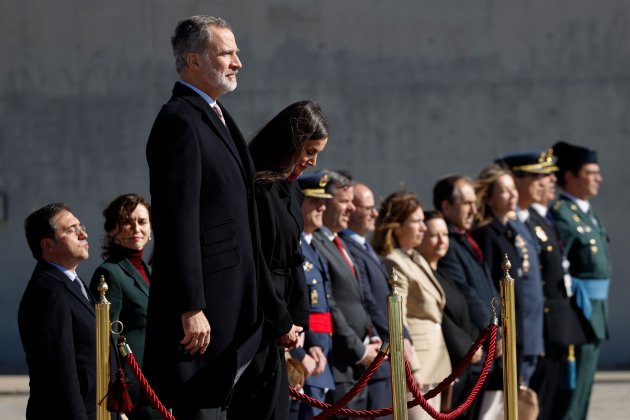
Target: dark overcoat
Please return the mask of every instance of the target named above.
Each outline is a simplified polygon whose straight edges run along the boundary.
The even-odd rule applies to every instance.
[[[170,101],[163,106],[155,121],[147,145],[147,159],[149,164],[153,230],[155,239],[151,294],[149,301],[145,355],[145,372],[158,395],[166,405],[184,405],[189,408],[217,407],[225,405],[236,379],[255,354],[260,342],[262,317],[257,304],[259,259],[257,221],[253,188],[253,165],[242,135],[228,112],[219,104],[227,125],[222,122],[204,99],[188,87],[177,82]],[[181,351],[179,342],[183,337],[181,314],[202,308],[211,326],[211,343],[204,355],[191,357]]]

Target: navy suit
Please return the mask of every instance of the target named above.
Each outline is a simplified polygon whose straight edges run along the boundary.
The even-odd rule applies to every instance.
[[[326,264],[319,256],[315,250],[303,237],[300,243],[300,250],[305,260],[303,266],[311,313],[329,313],[331,308],[329,302],[331,298],[329,291],[331,287]],[[305,334],[304,347],[291,350],[291,356],[301,361],[309,349],[316,346],[321,348],[327,359],[326,369],[320,375],[306,377],[304,389],[306,394],[321,401],[325,399],[325,390],[335,388],[331,367],[332,359],[332,335],[325,333],[308,330]],[[315,416],[322,411],[305,404],[300,404],[298,415],[299,420],[305,420]]]
[[[494,280],[498,281],[500,279],[493,279],[486,265],[479,262],[473,252],[464,235],[457,232],[452,224],[448,223],[449,236],[450,242],[447,254],[438,263],[439,270],[447,277],[456,283],[465,296],[468,303],[470,315],[474,325],[481,330],[485,329],[491,318],[492,312],[491,302],[494,297],[499,297],[499,293],[494,284]],[[500,305],[495,305],[498,310]]]
[[[371,320],[378,334],[383,341],[389,341],[389,332],[387,298],[391,291],[388,282],[388,277],[384,266],[371,255],[364,246],[352,238],[352,231],[345,230],[339,233],[347,249],[350,253],[357,267],[363,290],[366,308],[371,316]],[[390,363],[387,359],[374,374],[368,384],[368,409],[379,409],[391,406],[391,372]]]
[[[528,358],[535,358],[544,351],[543,330],[543,307],[540,274],[540,265],[532,236],[521,222],[516,220],[510,220],[505,226],[495,218],[490,223],[475,230],[473,234],[483,251],[485,260],[491,268],[497,283],[502,278],[503,272],[501,264],[506,253],[511,263],[510,275],[515,279],[515,297],[517,348],[519,374],[524,373],[525,384],[529,384],[529,377],[531,372],[521,372]]]
[[[96,320],[93,304],[88,301],[78,288],[73,287],[69,278],[62,272],[47,262],[38,261],[21,301],[18,314],[18,322],[20,334],[29,370],[30,384],[30,396],[28,401],[26,415],[26,419],[43,419],[54,418],[79,420],[96,418]]]

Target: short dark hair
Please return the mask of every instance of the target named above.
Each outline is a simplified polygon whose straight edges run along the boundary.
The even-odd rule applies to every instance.
[[[103,215],[105,218],[104,226],[105,234],[102,245],[102,255],[103,259],[107,259],[110,254],[110,249],[113,243],[113,239],[108,233],[121,226],[129,219],[138,205],[143,205],[149,213],[150,220],[151,207],[148,201],[138,194],[132,193],[117,196],[103,211]]]
[[[443,219],[444,221],[444,216],[440,211],[436,210],[426,210],[428,211],[424,211],[424,217],[425,217],[424,221],[425,223],[431,220],[436,219]]]
[[[436,210],[443,211],[442,204],[445,200],[451,204],[453,204],[458,197],[459,193],[456,185],[462,180],[472,186],[473,182],[467,177],[463,175],[450,175],[439,180],[435,185],[433,189],[433,205]]]
[[[270,182],[285,179],[289,176],[298,162],[307,142],[313,140],[321,140],[329,137],[328,128],[328,123],[319,105],[313,101],[298,101],[286,107],[263,127],[253,138],[248,145],[255,167],[257,181]]]
[[[231,30],[231,26],[223,19],[206,15],[198,15],[179,21],[171,38],[171,43],[176,62],[176,70],[179,74],[186,67],[186,55],[191,52],[199,53],[205,50],[208,41],[211,40],[212,35],[208,29],[210,26],[227,29]]]
[[[30,213],[26,218],[24,223],[25,233],[28,244],[33,256],[37,260],[42,260],[42,255],[41,240],[45,238],[54,238],[57,227],[53,222],[54,217],[63,211],[70,212],[70,208],[64,203],[53,203],[44,206]]]

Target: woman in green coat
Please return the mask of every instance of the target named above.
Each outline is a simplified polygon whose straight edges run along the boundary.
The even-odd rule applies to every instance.
[[[122,322],[124,329],[123,333],[138,363],[142,367],[145,339],[147,308],[149,296],[150,274],[148,267],[143,260],[143,250],[151,238],[150,204],[138,194],[125,194],[114,199],[103,212],[105,219],[104,228],[106,233],[102,245],[104,263],[96,269],[90,284],[91,291],[98,297],[97,289],[101,275],[104,276],[108,286],[107,299],[111,302],[110,311],[110,320]],[[127,416],[132,420],[159,418],[157,412],[149,407],[147,400],[141,397],[142,392],[129,368],[125,365],[125,374],[134,408]]]

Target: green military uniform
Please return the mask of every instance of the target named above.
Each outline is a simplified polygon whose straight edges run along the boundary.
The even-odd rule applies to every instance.
[[[570,264],[570,273],[573,279],[573,286],[577,300],[587,319],[592,333],[587,343],[577,347],[577,368],[576,387],[565,419],[580,419],[585,418],[598,359],[600,342],[608,338],[608,303],[607,299],[608,283],[611,273],[611,266],[608,248],[608,239],[603,223],[590,211],[586,215],[572,198],[562,195],[551,207],[550,212],[553,218]],[[580,287],[586,295],[581,295]]]

